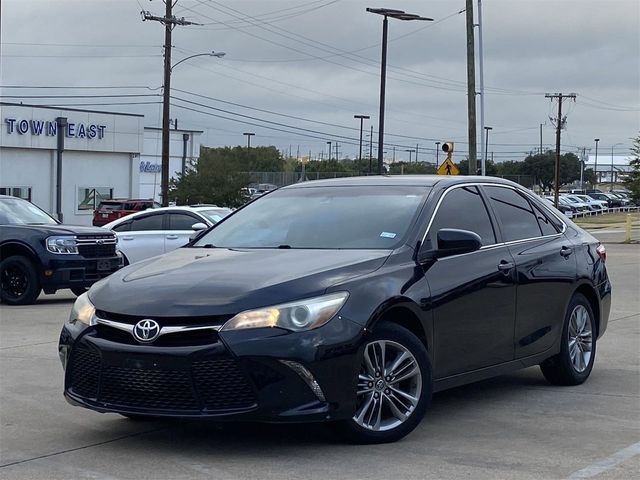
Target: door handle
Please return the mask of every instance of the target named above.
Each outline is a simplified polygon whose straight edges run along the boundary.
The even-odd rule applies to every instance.
[[[512,262],[508,262],[504,260],[502,260],[498,265],[498,269],[502,272],[506,274],[508,274],[510,270],[514,268],[515,264]]]
[[[569,247],[563,246],[560,251],[560,255],[566,258],[566,257],[570,256],[573,252],[573,248]]]
[[[121,236],[123,237],[119,237],[123,240],[132,240],[135,238],[131,236]]]
[[[168,235],[167,234],[166,239],[168,239],[172,240],[180,238],[177,236],[179,235]]]

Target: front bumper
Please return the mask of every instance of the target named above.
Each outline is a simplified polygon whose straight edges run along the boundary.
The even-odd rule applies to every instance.
[[[82,287],[87,288],[97,281],[110,275],[121,268],[123,265],[123,260],[121,255],[99,258],[85,258],[79,255],[57,255],[49,254],[47,258],[43,259],[43,270],[41,274],[41,284],[46,293],[52,293],[60,289]],[[54,273],[51,275],[46,275],[47,270]]]
[[[309,332],[291,333],[278,329],[260,329],[228,332],[200,331],[197,335],[177,336],[156,345],[140,345],[126,332],[105,331],[102,325],[86,328],[67,323],[61,332],[59,349],[65,372],[64,394],[69,403],[101,412],[157,416],[212,417],[222,420],[249,420],[282,422],[319,421],[348,418],[355,409],[355,393],[358,363],[355,359],[363,334],[362,327],[343,318],[335,318],[325,326]],[[291,365],[298,365],[311,374],[321,390],[321,395],[299,371]]]

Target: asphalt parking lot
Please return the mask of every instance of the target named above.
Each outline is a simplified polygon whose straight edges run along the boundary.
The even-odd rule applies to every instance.
[[[615,289],[609,328],[599,344],[595,368],[588,383],[574,388],[548,386],[537,367],[438,394],[425,420],[409,437],[395,444],[372,446],[342,445],[323,425],[294,425],[218,424],[192,421],[159,421],[135,422],[113,414],[103,415],[68,405],[62,397],[62,371],[57,353],[57,336],[75,298],[69,291],[42,298],[32,307],[0,307],[0,477],[4,479],[127,479],[131,478],[300,479],[392,479],[468,478],[473,479],[638,478],[640,468],[640,245],[607,244],[609,272]]]

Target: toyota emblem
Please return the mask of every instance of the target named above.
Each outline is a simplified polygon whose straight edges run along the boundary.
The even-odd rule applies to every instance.
[[[136,323],[133,329],[133,335],[135,339],[139,342],[144,343],[148,343],[152,342],[159,336],[160,332],[160,328],[159,324],[155,321],[151,319],[143,319]]]

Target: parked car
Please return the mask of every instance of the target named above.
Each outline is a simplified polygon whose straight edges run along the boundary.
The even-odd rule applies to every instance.
[[[557,210],[561,213],[569,218],[573,218],[575,209],[572,208],[559,202]],[[547,207],[553,208],[554,204],[553,200],[543,196],[539,198],[544,202]]]
[[[159,208],[160,204],[150,199],[113,199],[101,201],[94,213],[93,220],[93,226],[103,226],[111,222],[136,212],[143,211],[152,208]]]
[[[568,194],[563,194],[562,197],[565,198],[573,204],[582,207],[584,211],[588,211],[592,212],[600,210],[599,206],[594,205],[590,202],[586,202],[580,198],[576,195]]]
[[[608,205],[608,208],[620,207],[622,204],[620,200],[614,197],[610,197],[606,194],[601,192],[592,192],[587,194],[589,197],[597,200],[606,201]]]
[[[329,421],[348,438],[361,444],[394,441],[413,431],[425,414],[432,393],[537,364],[552,385],[575,385],[586,381],[594,365],[597,342],[607,328],[611,297],[604,246],[587,233],[515,183],[492,177],[391,176],[365,177],[306,182],[284,187],[241,208],[184,248],[126,267],[78,299],[60,335],[59,352],[65,371],[64,395],[70,403],[101,412],[114,412],[133,417],[151,415],[281,422]]]
[[[194,232],[204,230],[212,226],[231,213],[231,209],[219,207],[188,207],[165,207],[136,213],[107,224],[103,228],[114,231],[119,239],[119,247],[126,264],[133,263],[174,250],[187,244]]]
[[[4,304],[21,305],[33,304],[43,289],[46,294],[52,294],[61,289],[69,288],[78,295],[82,294],[95,282],[118,270],[122,265],[122,258],[116,251],[117,240],[114,234],[99,228],[64,225],[59,222],[35,205],[25,200],[10,196],[0,195],[0,298]]]
[[[276,184],[262,183],[257,184],[252,184],[249,188],[249,190],[254,190],[256,191],[250,195],[252,200],[261,196],[278,188]]]
[[[608,204],[606,201],[594,199],[585,194],[577,194],[573,195],[583,202],[591,206],[593,211],[598,211],[600,212],[608,210]]]
[[[608,195],[617,198],[621,202],[621,206],[624,207],[628,206],[632,203],[631,202],[628,196],[624,195],[624,194],[611,191],[606,194]]]
[[[558,202],[559,206],[562,205],[570,209],[575,217],[576,214],[582,213],[588,209],[585,205],[581,204],[577,204],[569,200],[561,195],[558,198]],[[546,198],[554,204],[554,196],[548,196],[544,198]]]

